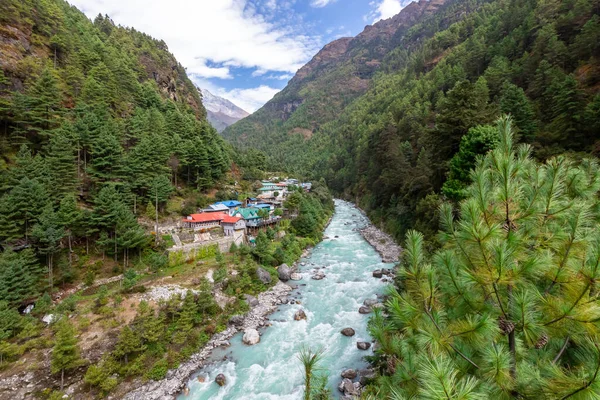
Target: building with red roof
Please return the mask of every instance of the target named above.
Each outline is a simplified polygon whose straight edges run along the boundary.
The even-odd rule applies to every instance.
[[[228,214],[217,212],[209,212],[211,213],[192,214],[187,217],[183,219],[183,228],[190,228],[195,230],[204,229],[208,229],[220,226],[221,222],[224,218],[228,217]]]
[[[235,217],[227,215],[221,222],[221,226],[223,227],[225,237],[226,236],[233,236],[236,230],[245,230],[246,226],[244,219],[239,217]]]

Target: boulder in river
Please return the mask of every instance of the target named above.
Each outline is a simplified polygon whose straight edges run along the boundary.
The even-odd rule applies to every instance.
[[[359,377],[360,375],[359,381],[362,386],[366,386],[367,383],[375,378],[376,375],[374,370],[369,368],[365,369],[363,369],[359,370]]]
[[[367,350],[371,347],[371,343],[367,342],[359,342],[361,341],[357,342],[357,348],[361,350]]]
[[[367,306],[361,306],[359,309],[359,313],[362,314],[368,314],[372,312],[372,308]]]
[[[357,383],[353,383],[350,379],[344,378],[338,387],[338,390],[345,396],[349,396],[349,397],[357,395],[360,393],[360,385],[357,381]]]
[[[376,278],[381,278],[383,275],[382,271],[379,269],[373,271],[372,276]]]
[[[363,303],[364,306],[371,307],[378,303],[378,301],[377,299],[367,298],[369,299],[365,299]]]
[[[242,339],[243,343],[247,344],[248,345],[254,345],[260,342],[260,336],[257,330],[255,329],[248,329],[244,331],[244,334]]]
[[[215,378],[215,382],[220,386],[224,386],[226,383],[226,378],[224,374],[218,374]]]
[[[254,307],[258,305],[259,303],[258,299],[252,295],[244,294],[244,297],[250,307]]]
[[[307,317],[303,309],[299,309],[294,315],[294,319],[295,321],[306,320],[307,318]]]
[[[323,272],[319,271],[317,271],[311,278],[314,280],[321,280],[325,278],[326,276]]]
[[[346,378],[352,380],[356,378],[358,374],[356,370],[352,369],[347,369],[343,371],[342,370],[341,376],[342,378]]]
[[[293,281],[297,281],[302,280],[302,275],[299,273],[294,273],[290,274],[290,279]]]
[[[266,270],[259,266],[258,268],[257,266],[256,272],[259,279],[263,284],[267,284],[271,283],[272,279],[270,274]]]
[[[287,282],[291,277],[291,270],[288,265],[284,263],[285,264],[281,264],[278,268],[278,275],[280,280],[284,282]]]
[[[355,335],[355,330],[352,328],[348,327],[341,330],[341,334],[345,336],[350,337]]]

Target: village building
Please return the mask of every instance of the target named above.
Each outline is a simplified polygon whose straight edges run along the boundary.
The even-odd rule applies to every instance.
[[[246,224],[244,219],[240,217],[226,216],[221,222],[221,226],[223,227],[224,235],[227,236],[234,236],[235,231],[246,230]]]
[[[221,222],[227,215],[227,214],[220,212],[206,212],[208,213],[192,214],[185,218],[182,222],[182,227],[197,230],[202,230],[209,229],[220,226]]]
[[[204,212],[219,212],[223,213],[224,212],[229,213],[230,210],[226,205],[218,203],[216,203],[209,205],[207,208],[202,210]]]
[[[232,216],[234,211],[238,208],[242,206],[242,202],[235,200],[228,200],[226,201],[222,201],[214,203],[215,204],[222,205],[227,207],[229,211],[229,215]]]
[[[242,218],[245,222],[246,228],[254,228],[259,226],[259,222],[260,218],[258,214],[258,209],[254,208],[239,208],[234,212],[233,216]]]

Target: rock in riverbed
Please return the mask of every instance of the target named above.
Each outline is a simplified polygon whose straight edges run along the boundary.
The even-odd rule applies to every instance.
[[[353,369],[346,369],[341,373],[341,377],[344,378],[352,380],[356,378],[358,374],[357,375],[357,371]]]
[[[244,297],[250,307],[254,307],[258,305],[259,303],[258,299],[252,295],[244,294]]]
[[[355,335],[355,330],[352,328],[348,327],[341,330],[341,334],[345,336],[350,337]]]
[[[371,347],[371,343],[367,342],[357,342],[357,348],[361,350],[367,350]]]
[[[302,280],[302,275],[299,273],[293,273],[290,275],[290,279],[293,281],[297,281]]]
[[[368,307],[372,307],[378,303],[378,300],[376,299],[369,298],[364,300],[363,305]]]
[[[379,269],[373,271],[372,276],[375,278],[382,278],[383,274],[381,270]]]
[[[243,343],[247,344],[248,345],[254,345],[260,342],[260,336],[257,330],[255,329],[248,329],[244,331],[244,334],[242,339]]]
[[[321,280],[325,278],[326,276],[323,272],[317,271],[311,278],[314,280]]]
[[[367,306],[361,306],[358,311],[359,311],[360,314],[368,314],[372,312],[372,308]]]
[[[297,311],[296,312],[294,315],[294,320],[298,321],[302,320],[306,320],[307,318],[307,317],[303,309],[301,309]]]
[[[215,382],[220,386],[224,386],[226,383],[226,378],[224,374],[218,374],[215,379]]]
[[[278,275],[280,280],[286,282],[291,279],[291,270],[288,265],[284,263],[285,264],[281,264],[278,268]]]
[[[230,324],[236,326],[240,326],[243,324],[244,320],[244,316],[240,315],[235,315],[231,317],[229,321]]]

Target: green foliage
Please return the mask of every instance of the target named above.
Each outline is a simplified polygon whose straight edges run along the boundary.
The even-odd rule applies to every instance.
[[[403,398],[515,398],[592,398],[599,395],[600,348],[597,343],[600,329],[596,282],[600,273],[596,223],[599,219],[597,192],[600,188],[600,169],[595,161],[583,160],[577,164],[562,155],[540,165],[531,158],[531,146],[515,146],[510,118],[502,118],[497,125],[500,140],[495,148],[477,162],[466,197],[459,205],[458,218],[451,205],[445,204],[440,208],[443,247],[430,256],[425,253],[423,235],[414,231],[407,233],[403,260],[398,281],[399,288],[391,291],[384,316],[378,309],[370,323],[370,332],[379,345],[372,361],[386,376],[377,381],[381,396],[394,395]]]
[[[535,156],[541,159],[567,151],[598,152],[598,109],[597,102],[599,21],[596,3],[587,1],[535,2],[524,0],[476,0],[445,3],[442,7],[431,5],[427,12],[410,14],[416,18],[406,25],[399,20],[388,35],[382,25],[374,26],[372,33],[352,40],[341,55],[332,55],[326,62],[319,58],[311,61],[308,74],[297,77],[263,108],[225,130],[223,135],[244,150],[254,148],[268,155],[267,162],[271,169],[290,172],[314,181],[323,178],[336,195],[357,202],[377,225],[384,227],[399,239],[409,229],[416,227],[432,232],[437,230],[433,208],[427,212],[422,208],[441,190],[451,167],[450,161],[459,149],[462,137],[473,127],[491,122],[502,113],[512,114],[519,140],[534,145]],[[464,187],[461,182],[451,181],[444,189],[446,194],[458,200]]]
[[[65,318],[61,318],[56,325],[55,342],[52,352],[51,363],[51,369],[52,373],[61,373],[61,390],[63,389],[64,383],[64,372],[73,369],[81,364],[80,352],[75,333],[75,329],[69,321]]]
[[[471,170],[475,167],[476,163],[477,157],[485,155],[488,151],[496,147],[499,140],[497,128],[491,126],[477,126],[468,130],[468,133],[462,137],[458,152],[454,155],[450,161],[450,167],[447,180],[442,187],[442,193],[450,199],[456,201],[461,200],[466,196],[465,189],[471,182]]]

